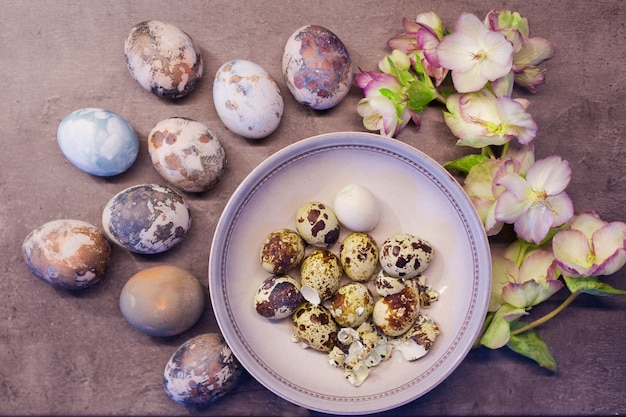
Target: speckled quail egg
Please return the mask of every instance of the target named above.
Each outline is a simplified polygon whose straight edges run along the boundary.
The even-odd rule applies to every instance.
[[[313,25],[307,25],[298,29],[290,36],[285,45],[282,61],[282,65],[285,81],[291,93],[299,103],[316,110],[324,110],[335,106],[340,103],[348,93],[352,83],[353,77],[352,64],[349,52],[344,43],[331,31],[321,26]]]
[[[334,293],[329,309],[335,320],[340,326],[347,327],[354,327],[358,326],[367,320],[372,313],[375,302],[374,298],[366,285],[358,282],[352,282],[342,286]]]
[[[402,291],[379,298],[375,304],[372,316],[374,325],[388,336],[399,336],[406,332],[415,322],[419,314],[419,294],[416,286],[406,284]]]
[[[379,250],[377,244],[372,236],[366,233],[360,232],[353,232],[345,237],[341,243],[339,256],[345,273],[351,280],[359,282],[364,282],[369,280],[374,274],[378,265],[379,259]]]
[[[305,242],[297,232],[290,229],[284,228],[272,232],[268,235],[261,246],[260,257],[262,268],[266,271],[273,274],[284,274],[299,266],[305,256]]]
[[[424,356],[429,352],[440,333],[439,328],[432,318],[419,314],[415,324],[405,333],[397,339],[392,339],[391,343],[396,350],[400,351],[404,358],[409,361],[416,360]]]
[[[273,275],[264,280],[257,292],[254,300],[255,308],[258,314],[269,319],[282,319],[292,315],[296,309],[304,300],[300,291],[300,283],[294,278],[288,275]]]
[[[404,233],[399,233],[388,238],[380,247],[380,264],[387,274],[393,277],[412,278],[418,275],[425,270],[430,263],[434,255],[434,249],[432,245],[425,240],[410,234]]]
[[[277,84],[271,76],[264,68],[257,64],[246,60],[239,59],[226,62],[218,69],[213,84],[213,99],[216,110],[220,119],[229,130],[236,134],[249,139],[260,139],[268,136],[278,128],[283,114],[284,104],[281,92]]]
[[[366,187],[356,184],[350,184],[340,190],[335,196],[333,206],[340,223],[352,231],[363,232],[368,232],[374,229],[379,222],[380,214],[380,206],[378,201],[374,194]]]
[[[316,249],[308,254],[303,260],[300,266],[301,291],[305,299],[313,304],[317,304],[329,298],[336,292],[340,285],[343,274],[341,263],[337,255],[330,251],[325,249]]]
[[[104,231],[108,238],[120,246],[132,252],[143,254],[155,254],[165,252],[182,242],[191,226],[191,216],[189,207],[183,197],[171,188],[155,184],[140,184],[128,188],[120,192],[110,199],[103,210],[102,221]]]
[[[336,216],[332,209],[327,205],[321,202],[314,201],[306,203],[298,208],[296,215],[296,229],[305,241],[312,246],[323,248],[327,248],[338,242],[340,231],[340,226]]]
[[[90,287],[99,281],[104,275],[110,260],[111,248],[104,234],[96,227],[86,222],[72,219],[52,220],[29,232],[22,245],[22,253],[25,264],[34,275],[53,286],[70,290],[78,290]]]
[[[203,406],[214,402],[228,393],[235,387],[243,372],[242,367],[221,335],[217,333],[207,333],[189,339],[176,350],[165,366],[163,378],[163,386],[166,393],[171,399],[182,405],[189,406]]]
[[[135,328],[149,335],[165,337],[179,334],[189,329],[198,321],[205,309],[206,298],[206,289],[202,284],[192,273],[185,269],[174,265],[162,265],[144,269],[133,275],[126,283],[122,289],[119,301],[120,310],[125,319]]]
[[[161,21],[152,20],[139,23],[132,28],[125,41],[124,50],[128,68],[132,76],[144,89],[161,97],[172,99],[183,97],[190,93],[201,79],[203,71],[203,62],[200,50],[189,35],[174,25]]]
[[[148,141],[148,149],[153,165],[157,171],[166,181],[186,192],[203,192],[213,187],[219,182],[226,165],[226,156],[225,151],[219,139],[208,127],[201,123],[190,119],[178,117],[173,117],[163,120],[156,124],[149,134]]]
[[[397,293],[403,290],[405,286],[403,279],[389,276],[385,271],[381,269],[378,273],[375,279],[374,284],[376,292],[379,296],[383,297],[388,295]]]
[[[337,334],[339,329],[330,312],[323,306],[306,302],[297,308],[293,315],[294,328],[296,339],[303,342],[312,348],[319,351],[329,352],[335,346]]]

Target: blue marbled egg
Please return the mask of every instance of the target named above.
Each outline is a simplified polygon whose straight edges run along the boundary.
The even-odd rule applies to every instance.
[[[90,174],[98,176],[111,176],[119,174],[129,169],[136,160],[139,149],[139,141],[136,133],[126,120],[114,112],[98,108],[84,108],[75,111],[66,116],[59,125],[57,132],[57,138],[61,151],[70,162],[80,169]]]

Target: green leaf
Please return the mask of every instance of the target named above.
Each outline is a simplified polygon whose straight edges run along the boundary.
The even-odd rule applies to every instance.
[[[480,154],[469,154],[450,162],[447,163],[443,166],[448,169],[455,169],[462,172],[466,174],[470,171],[471,168],[488,159],[488,157],[484,155]]]
[[[517,335],[511,335],[510,339],[506,346],[513,351],[523,356],[533,360],[540,366],[556,373],[557,371],[557,364],[548,347],[535,330],[532,329]],[[514,327],[520,327],[525,324],[522,322],[517,322]]]
[[[572,278],[568,277],[564,277],[564,280],[568,288],[572,293],[579,292],[600,296],[605,296],[622,295],[626,294],[626,291],[617,289],[605,283],[599,281],[599,277],[576,277]]]
[[[432,85],[433,84],[422,80],[414,80],[409,86],[407,92],[409,99],[409,107],[412,111],[421,112],[425,109],[427,105],[437,97],[437,92]]]

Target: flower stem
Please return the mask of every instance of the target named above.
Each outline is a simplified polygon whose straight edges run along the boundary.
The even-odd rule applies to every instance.
[[[536,320],[522,327],[515,330],[511,331],[511,335],[513,336],[534,328],[548,321],[565,309],[568,305],[572,303],[581,292],[579,291],[575,291],[568,296],[568,298],[563,301],[564,302],[551,312]]]

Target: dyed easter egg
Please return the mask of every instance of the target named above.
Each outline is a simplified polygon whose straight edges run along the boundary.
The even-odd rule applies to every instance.
[[[191,225],[190,211],[187,204],[181,195],[170,188],[155,184],[141,184],[124,189],[108,201],[103,211],[102,222],[105,234],[113,242],[130,251],[142,254],[154,254],[166,251],[179,244],[185,237]]]
[[[165,366],[163,382],[165,392],[173,400],[180,404],[187,406],[203,406],[214,402],[228,393],[235,387],[244,370],[221,335],[217,333],[207,333],[195,337],[182,344],[171,357]]]
[[[103,233],[96,227],[84,221],[68,219],[50,221],[44,224],[30,232],[25,239],[22,246],[22,253],[24,262],[32,273],[44,281],[56,287],[71,290],[78,290],[90,287],[99,281],[104,275],[110,260],[111,248]]]
[[[129,169],[136,160],[139,149],[139,143],[137,135],[128,122],[120,116],[113,112],[98,108],[84,108],[72,112],[63,119],[57,128],[57,136],[58,144],[62,152],[71,163],[80,169],[90,174],[100,176],[111,176],[119,174]]]
[[[206,126],[196,121],[185,118],[173,117],[161,121],[153,128],[148,137],[148,148],[154,167],[161,176],[171,184],[187,192],[200,192],[208,190],[218,183],[224,170],[226,163],[225,151],[217,136]]]
[[[176,335],[182,333],[192,327],[198,320],[204,311],[206,300],[205,288],[192,273],[180,267],[169,265],[163,265],[149,268],[139,271],[128,280],[121,291],[119,304],[122,315],[135,328],[149,335],[163,337]]]
[[[332,32],[324,27],[313,25],[307,25],[296,30],[285,43],[282,65],[285,81],[291,93],[299,103],[316,110],[323,110],[336,106],[347,95],[352,84],[353,77],[352,64],[349,52],[343,42]]]
[[[283,114],[284,104],[281,92],[277,84],[267,71],[257,64],[246,60],[232,60],[222,65],[218,70],[215,77],[213,87],[213,98],[215,107],[219,117],[226,127],[234,133],[249,139],[258,139],[266,137],[276,130],[280,123]]]
[[[202,76],[203,70],[203,62],[200,50],[189,35],[174,25],[156,20],[140,22],[132,28],[125,41],[124,48],[127,66],[132,76],[144,89],[161,97],[172,99],[183,97],[190,93],[198,83]]]

